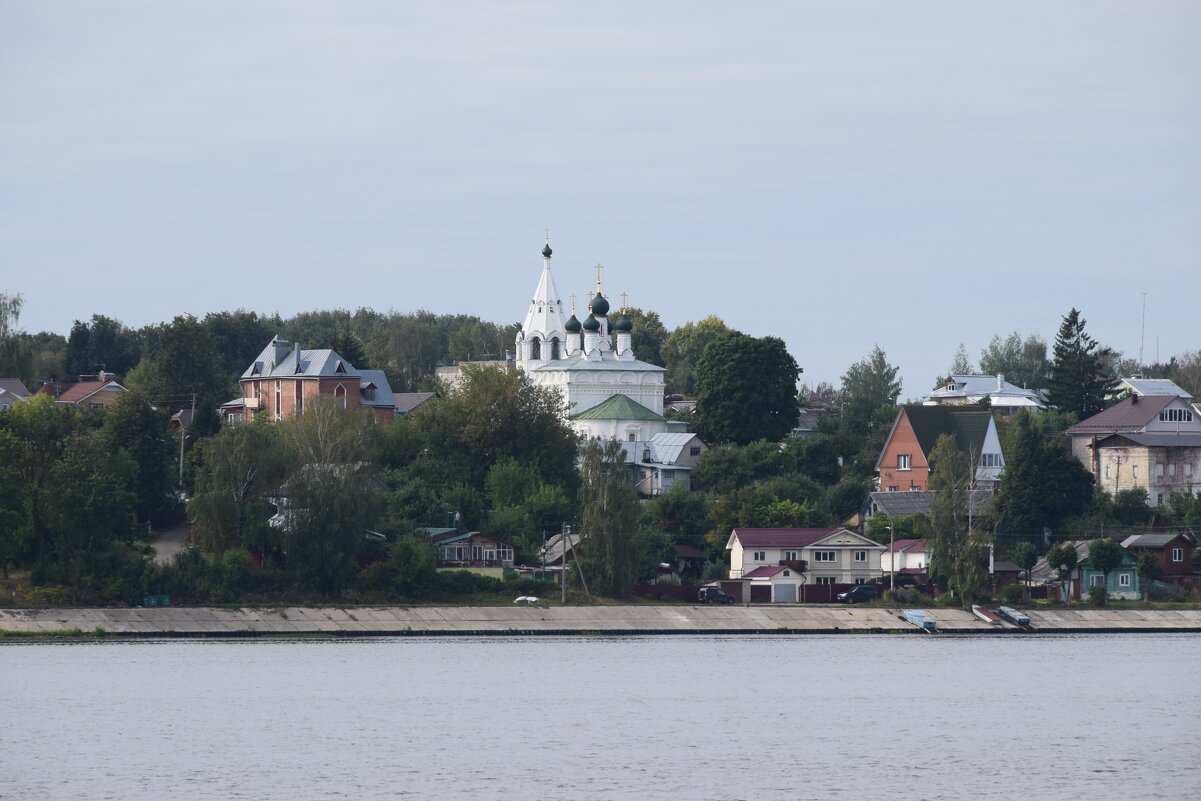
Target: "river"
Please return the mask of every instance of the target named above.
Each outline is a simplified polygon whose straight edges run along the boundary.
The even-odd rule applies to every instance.
[[[1201,637],[1187,634],[1091,634],[1056,636],[759,636],[407,638],[354,640],[32,642],[0,644],[0,671],[6,691],[1,714],[0,799],[522,799],[1006,799],[1185,798],[1201,785],[1195,681]]]

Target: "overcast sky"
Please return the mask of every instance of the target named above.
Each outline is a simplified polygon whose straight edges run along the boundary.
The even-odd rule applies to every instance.
[[[903,397],[917,397],[948,368],[961,341],[974,358],[995,333],[1037,333],[1052,341],[1062,315],[1075,305],[1102,342],[1136,358],[1146,291],[1145,360],[1201,347],[1201,3],[1193,2],[695,2],[191,2],[0,2],[0,290],[25,297],[20,328],[68,333],[73,320],[101,313],[135,327],[182,315],[243,308],[269,313],[338,308],[467,313],[504,323],[520,320],[539,277],[544,228],[550,227],[559,291],[587,293],[602,262],[606,294],[659,312],[669,329],[713,313],[747,334],[782,336],[812,382],[834,382],[878,343],[904,375]]]

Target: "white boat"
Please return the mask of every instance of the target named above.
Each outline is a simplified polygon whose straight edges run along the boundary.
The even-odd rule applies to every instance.
[[[980,605],[972,605],[972,613],[977,617],[990,625],[999,627],[1003,625],[1001,617],[992,611]]]

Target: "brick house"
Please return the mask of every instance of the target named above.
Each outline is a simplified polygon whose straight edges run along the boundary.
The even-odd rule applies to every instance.
[[[1143,488],[1148,492],[1148,504],[1155,506],[1167,504],[1174,492],[1195,492],[1201,485],[1201,419],[1187,400],[1176,395],[1143,396],[1135,394],[1066,430],[1072,440],[1072,452],[1093,475],[1099,487],[1112,494],[1124,489]]]
[[[231,422],[241,421],[261,410],[267,413],[267,420],[276,421],[303,412],[306,403],[319,396],[332,397],[340,401],[343,408],[371,408],[381,422],[389,422],[395,417],[396,407],[395,397],[382,370],[358,370],[335,351],[328,349],[304,350],[276,336],[239,378],[242,396],[221,406],[222,419]]]
[[[1004,463],[1000,440],[992,412],[964,410],[960,407],[950,406],[909,404],[901,407],[875,467],[879,491],[927,491],[930,474],[929,456],[940,436],[946,434],[954,435],[959,449],[968,454],[976,466],[973,490],[997,488]]]
[[[48,382],[39,387],[38,394],[48,394],[54,398],[56,403],[76,405],[82,408],[103,408],[108,406],[122,394],[129,390],[114,380],[115,374],[102,371],[95,375],[81,375],[75,383]]]

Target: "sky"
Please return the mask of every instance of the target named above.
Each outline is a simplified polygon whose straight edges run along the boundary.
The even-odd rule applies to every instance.
[[[1201,346],[1201,2],[855,2],[363,2],[19,2],[0,0],[0,290],[25,299],[19,329],[68,333],[73,321],[104,313],[132,327],[236,308],[282,314],[333,308],[463,313],[502,323],[520,321],[539,278],[544,230],[549,228],[559,292],[588,294],[600,262],[606,295],[659,313],[669,329],[713,314],[746,334],[782,337],[812,383],[833,382],[878,345],[901,370],[904,397],[920,397],[947,371],[961,342],[974,359],[995,334],[1039,334],[1051,343],[1064,313],[1078,307],[1103,344],[1149,362]]]

